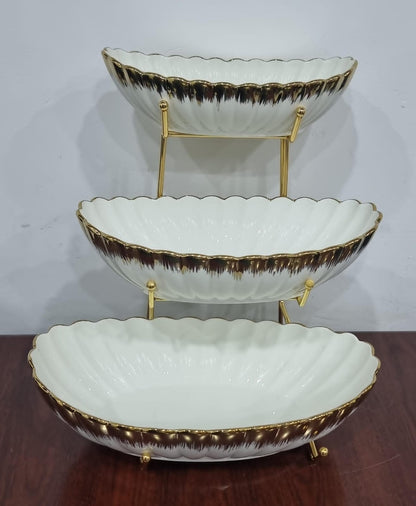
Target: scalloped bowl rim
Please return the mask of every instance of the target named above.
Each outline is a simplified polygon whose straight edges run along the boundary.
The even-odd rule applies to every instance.
[[[187,195],[180,197],[165,196],[158,198],[154,198],[146,196],[141,196],[130,198],[122,196],[118,196],[111,198],[96,197],[90,200],[84,200],[79,202],[76,214],[79,220],[83,222],[87,227],[95,231],[98,235],[132,249],[139,249],[147,253],[154,255],[168,255],[174,257],[185,257],[190,256],[201,259],[246,260],[265,259],[296,258],[312,254],[317,252],[321,253],[325,253],[338,248],[345,248],[363,239],[370,234],[376,231],[384,215],[379,211],[374,203],[368,202],[363,203],[355,199],[350,199],[342,201],[332,198],[325,198],[317,200],[309,197],[303,197],[292,199],[285,197],[268,198],[261,196],[256,196],[247,198],[235,195],[223,198],[213,195],[201,197]],[[306,200],[314,202],[318,204],[324,201],[331,201],[340,204],[344,202],[355,202],[362,206],[369,205],[377,215],[372,227],[363,233],[344,243],[337,243],[318,250],[304,250],[294,253],[285,253],[245,255],[238,256],[219,254],[210,255],[201,253],[185,252],[179,252],[171,250],[149,248],[140,244],[127,242],[115,236],[106,233],[91,224],[82,214],[82,210],[83,204],[90,204],[98,200],[109,202],[117,200],[124,200],[132,202],[144,199],[155,201],[162,199],[172,199],[172,201],[179,201],[188,198],[193,198],[203,202],[204,199],[215,198],[224,201],[237,198],[244,200],[261,199],[271,202],[281,199],[285,199],[295,203],[296,201]]]
[[[357,342],[362,343],[368,346],[372,357],[378,362],[373,373],[371,382],[350,400],[342,404],[309,417],[269,424],[237,427],[228,427],[212,429],[191,429],[186,428],[172,429],[168,428],[130,425],[107,420],[85,412],[64,401],[57,396],[38,378],[32,356],[37,350],[37,341],[43,336],[47,336],[52,330],[60,327],[65,328],[87,324],[98,324],[105,321],[125,323],[133,320],[144,321],[150,321],[140,317],[134,317],[126,320],[107,318],[95,322],[84,320],[80,320],[68,325],[57,324],[51,327],[47,332],[36,335],[33,340],[32,347],[28,354],[27,360],[32,370],[32,377],[40,388],[60,405],[71,411],[80,415],[84,418],[101,424],[134,432],[158,432],[166,434],[223,434],[253,431],[273,430],[294,425],[305,424],[328,416],[337,411],[341,411],[357,402],[374,387],[381,364],[380,360],[375,354],[374,348],[370,343],[360,340],[353,334],[349,332],[338,332],[322,326],[314,327],[309,327],[296,323],[290,323],[285,325],[301,327],[310,330],[321,330],[328,331],[335,335],[347,334],[353,336]],[[209,320],[217,320],[226,322],[230,325],[234,322],[243,322],[255,325],[270,324],[286,326],[273,321],[267,320],[256,322],[247,319],[227,320],[220,318],[213,318]],[[192,317],[187,317],[179,320],[169,317],[161,317],[151,321],[163,320],[178,321],[210,321]]]
[[[261,86],[259,87],[279,86],[288,87],[298,85],[312,84],[317,81],[339,77],[347,72],[354,71],[358,65],[358,61],[350,56],[340,57],[342,56],[335,56],[327,58],[320,58],[320,57],[308,59],[295,58],[291,59],[280,59],[274,58],[270,59],[252,58],[248,59],[238,58],[233,58],[227,59],[219,57],[186,56],[173,54],[171,55],[165,55],[158,53],[146,53],[136,50],[129,51],[121,48],[115,48],[105,47],[102,51],[103,57],[109,57],[124,67],[138,71],[142,74],[156,76],[161,79],[176,80],[186,83],[193,84],[199,83],[215,85],[222,85],[230,87]],[[210,81],[206,79],[188,79],[178,75],[165,75],[155,72],[143,70],[131,64],[123,63],[109,52],[120,52],[125,55],[136,54],[147,57],[174,58],[188,60],[197,59],[205,62],[214,61],[218,61],[224,63],[241,62],[245,64],[250,62],[271,63],[275,62],[284,64],[292,62],[307,63],[318,61],[323,62],[342,60],[350,61],[351,65],[342,72],[331,75],[325,78],[317,78],[306,81],[291,81],[284,83],[277,81],[270,81],[262,83],[250,82],[234,83],[230,81]]]

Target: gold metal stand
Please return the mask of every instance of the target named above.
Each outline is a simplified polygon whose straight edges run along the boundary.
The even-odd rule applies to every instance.
[[[148,294],[148,302],[147,315],[147,319],[152,320],[154,319],[154,313],[155,297],[156,283],[151,280],[147,282]]]
[[[279,309],[279,323],[283,324],[286,323],[286,324],[291,323],[291,321],[284,301],[279,301],[278,305]]]
[[[161,114],[161,135],[157,198],[163,197],[167,146],[167,141],[169,137],[189,138],[217,138],[221,136],[202,135],[178,132],[169,130],[169,103],[165,100],[161,100],[159,103]],[[250,137],[251,138],[280,140],[280,196],[287,197],[288,191],[289,151],[290,143],[294,142],[298,134],[301,123],[306,111],[304,107],[301,106],[296,109],[296,114],[291,132],[288,136],[278,136]],[[148,290],[148,299],[147,318],[150,320],[154,319],[154,309],[156,300],[164,300],[155,297],[156,284],[153,280],[149,280],[146,285]],[[303,294],[295,299],[301,308],[305,305],[314,286],[313,280],[309,279],[305,282],[305,288]],[[314,441],[309,442],[310,454],[310,458],[314,460],[328,455],[328,449],[324,447],[317,448]],[[278,301],[279,323],[290,323],[291,321],[284,301]],[[151,458],[150,452],[144,452],[140,458],[141,462],[144,464],[150,463]],[[240,138],[238,137],[222,136],[228,138]]]
[[[161,100],[159,103],[161,114],[161,137],[157,197],[158,198],[163,195],[164,187],[164,181],[167,143],[168,137],[191,138],[217,138],[221,137],[230,138],[242,138],[242,137],[203,135],[178,132],[169,130],[169,103],[165,100]],[[268,139],[280,140],[280,196],[287,196],[288,190],[288,177],[289,155],[289,143],[295,142],[301,123],[306,111],[304,107],[300,106],[296,109],[296,114],[292,128],[291,133],[287,136],[244,137],[245,138]]]
[[[288,179],[289,157],[289,143],[293,143],[297,136],[300,126],[302,120],[304,116],[306,111],[304,107],[298,107],[296,113],[296,117],[293,125],[291,134],[289,136],[280,138],[280,196],[287,196],[288,192]]]
[[[152,320],[154,319],[155,303],[157,301],[165,301],[165,299],[154,296],[157,289],[157,285],[156,284],[153,280],[149,280],[146,285],[146,286],[148,290],[148,298],[147,315],[147,319]]]
[[[156,284],[153,280],[149,280],[146,285],[148,293],[147,319],[151,320],[154,319],[155,303],[157,301],[163,301],[166,299],[160,298],[155,296],[155,292],[157,288]],[[300,307],[304,307],[309,297],[311,291],[314,286],[313,280],[307,279],[305,283],[305,289],[302,295],[295,298],[298,303]],[[278,319],[279,323],[284,324],[292,323],[286,307],[285,301],[278,301]]]
[[[161,138],[160,152],[159,169],[158,182],[157,199],[163,195],[164,182],[164,178],[166,158],[167,140],[169,135],[168,124],[168,102],[165,100],[161,100],[159,105],[161,112],[162,127]]]
[[[310,451],[310,455],[311,460],[316,460],[321,457],[325,457],[328,456],[329,452],[328,448],[324,447],[320,447],[318,450],[314,441],[310,441],[309,443]]]
[[[288,191],[288,177],[289,155],[289,141],[288,137],[280,139],[280,196],[287,197]]]
[[[307,279],[305,283],[305,290],[302,296],[297,297],[296,299],[300,307],[304,307],[309,297],[311,291],[314,286],[314,281],[310,279]]]
[[[314,286],[314,281],[308,278],[305,283],[305,289],[302,295],[297,297],[295,299],[300,307],[304,307],[309,297],[311,291]],[[279,323],[291,323],[291,321],[284,301],[279,301],[278,306],[279,319]]]

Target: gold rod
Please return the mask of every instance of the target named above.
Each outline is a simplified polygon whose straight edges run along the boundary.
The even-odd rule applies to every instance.
[[[164,179],[166,159],[166,155],[167,139],[162,136],[161,135],[160,155],[159,166],[158,183],[157,194],[157,198],[159,198],[163,195],[164,187]]]
[[[160,155],[159,164],[158,187],[157,192],[157,198],[161,197],[163,194],[166,157],[167,140],[169,135],[168,126],[168,102],[165,100],[161,100],[159,105],[161,112],[162,131],[161,134]]]
[[[167,138],[169,134],[168,129],[168,102],[165,100],[161,100],[159,104],[159,106],[161,111],[162,127],[162,137]]]
[[[147,319],[152,320],[154,319],[154,313],[155,297],[154,293],[156,289],[156,283],[151,280],[147,282],[146,286],[148,290],[148,302]]]
[[[307,279],[305,283],[305,290],[302,296],[295,297],[300,307],[304,307],[309,297],[311,291],[314,286],[314,281],[310,279]]]
[[[286,138],[282,136],[218,136],[214,135],[194,134],[178,132],[173,131],[169,131],[168,134],[170,137],[191,138],[200,138],[223,139],[247,139],[268,140],[266,139],[276,140]]]
[[[288,189],[288,173],[289,151],[289,137],[285,137],[280,140],[280,196],[287,197]]]
[[[165,100],[160,100],[159,105],[161,112],[162,132],[161,137],[157,198],[163,195],[167,145],[167,141],[168,137],[188,138],[213,138],[236,139],[254,139],[263,140],[267,139],[276,140],[280,140],[280,196],[287,196],[288,192],[288,176],[289,154],[289,143],[293,142],[296,138],[303,118],[305,114],[306,110],[303,106],[299,106],[296,111],[296,115],[291,133],[287,136],[249,136],[245,137],[239,136],[220,136],[186,133],[173,131],[169,131],[168,118],[169,103]]]
[[[284,301],[279,301],[279,323],[287,323],[285,324],[291,323],[291,321]]]
[[[313,461],[320,457],[325,457],[329,455],[329,451],[327,447],[320,447],[319,450],[318,450],[314,441],[310,441],[309,443],[310,451],[310,457]]]
[[[293,143],[297,136],[300,126],[300,125],[305,114],[306,110],[304,107],[301,106],[297,108],[296,112],[296,116],[290,137],[289,139],[291,143]]]
[[[316,447],[316,445],[314,441],[310,441],[309,444],[310,449],[311,451],[310,455],[313,460],[319,457],[319,453]]]

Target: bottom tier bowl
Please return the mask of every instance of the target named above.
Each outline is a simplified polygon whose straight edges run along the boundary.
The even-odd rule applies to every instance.
[[[200,320],[192,318],[177,320],[162,318],[151,320],[134,318],[124,321],[108,319],[94,323],[85,321],[68,326],[55,326],[49,332],[36,337],[29,358],[35,380],[46,400],[58,416],[81,435],[93,441],[128,454],[167,460],[191,461],[233,460],[261,457],[298,447],[327,434],[335,429],[353,412],[375,383],[379,362],[369,344],[360,341],[350,333],[336,333],[323,327],[308,328],[295,324],[282,325],[269,321],[256,323],[246,320],[227,321],[220,319]]]

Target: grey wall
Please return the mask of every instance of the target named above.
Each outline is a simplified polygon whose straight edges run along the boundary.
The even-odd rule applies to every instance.
[[[82,234],[74,215],[79,200],[96,197],[156,195],[159,130],[137,114],[114,87],[99,53],[106,46],[169,54],[233,57],[304,58],[352,55],[359,60],[359,67],[345,95],[327,114],[301,135],[291,150],[289,196],[332,197],[374,202],[385,215],[376,237],[356,263],[338,277],[315,290],[304,310],[288,305],[294,319],[309,325],[322,325],[341,330],[403,330],[415,328],[415,205],[415,83],[414,4],[409,1],[352,1],[341,4],[333,1],[263,2],[234,1],[138,3],[124,0],[79,2],[15,0],[4,5],[0,25],[2,51],[0,145],[2,233],[0,237],[0,333],[37,333],[56,323],[70,323],[76,320],[145,315],[145,296],[111,271],[101,260]],[[273,141],[173,140],[169,141],[165,192],[172,195],[203,194],[277,195],[278,146]],[[275,304],[247,306],[197,306],[163,302],[157,306],[157,315],[273,319],[277,316]]]

